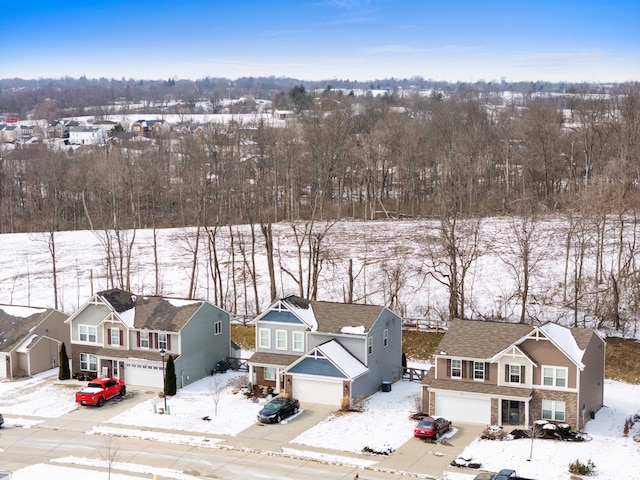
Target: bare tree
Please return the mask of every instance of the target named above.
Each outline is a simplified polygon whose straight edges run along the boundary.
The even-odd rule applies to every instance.
[[[550,242],[549,237],[544,235],[539,229],[539,221],[537,216],[525,210],[521,216],[513,218],[510,223],[510,229],[512,236],[508,239],[504,254],[499,254],[500,258],[507,266],[516,285],[516,292],[520,305],[520,323],[524,324],[526,320],[526,315],[532,277],[536,272],[541,263],[547,256],[547,248]]]

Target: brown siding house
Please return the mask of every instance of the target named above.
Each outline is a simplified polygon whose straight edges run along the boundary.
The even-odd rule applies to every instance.
[[[596,332],[588,329],[568,328],[552,323],[536,326],[507,323],[461,320],[454,320],[435,352],[434,366],[422,381],[422,408],[428,414],[448,417],[455,422],[503,425],[521,425],[528,427],[535,421],[541,419],[559,423],[567,423],[574,428],[581,428],[603,404],[604,367],[605,363],[605,342]]]

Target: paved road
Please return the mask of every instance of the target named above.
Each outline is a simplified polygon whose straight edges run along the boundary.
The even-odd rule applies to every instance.
[[[219,479],[321,479],[352,480],[357,472],[361,480],[398,478],[399,475],[417,478],[441,478],[448,465],[481,430],[478,426],[457,425],[458,431],[452,439],[441,443],[412,438],[391,455],[376,457],[313,448],[289,443],[292,439],[327,416],[332,410],[323,405],[303,405],[304,412],[284,425],[253,425],[236,436],[214,436],[223,440],[219,449],[118,436],[88,435],[88,431],[131,407],[135,403],[144,401],[156,395],[153,391],[131,390],[124,399],[110,400],[103,408],[81,407],[57,419],[44,419],[42,423],[30,428],[9,427],[0,430],[0,464],[4,469],[17,470],[33,464],[47,463],[56,458],[73,457],[106,460],[174,470],[197,477]],[[339,456],[377,462],[372,468],[326,463],[306,458],[293,458],[282,454],[283,449],[302,450],[331,458]],[[163,480],[176,477],[162,475],[159,471],[158,479]],[[191,432],[170,432],[188,435]]]

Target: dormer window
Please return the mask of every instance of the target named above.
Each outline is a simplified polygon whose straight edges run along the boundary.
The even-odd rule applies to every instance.
[[[505,382],[508,383],[522,384],[525,383],[525,366],[518,364],[506,364],[505,367]]]

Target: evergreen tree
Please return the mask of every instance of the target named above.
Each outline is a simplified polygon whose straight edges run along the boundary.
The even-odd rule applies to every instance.
[[[59,380],[66,380],[71,378],[70,370],[69,365],[69,360],[66,352],[66,348],[64,343],[62,343],[59,354],[59,377],[58,375]]]
[[[166,366],[165,376],[164,383],[164,391],[166,395],[175,395],[177,391],[177,381],[174,362],[172,355],[169,355]]]

